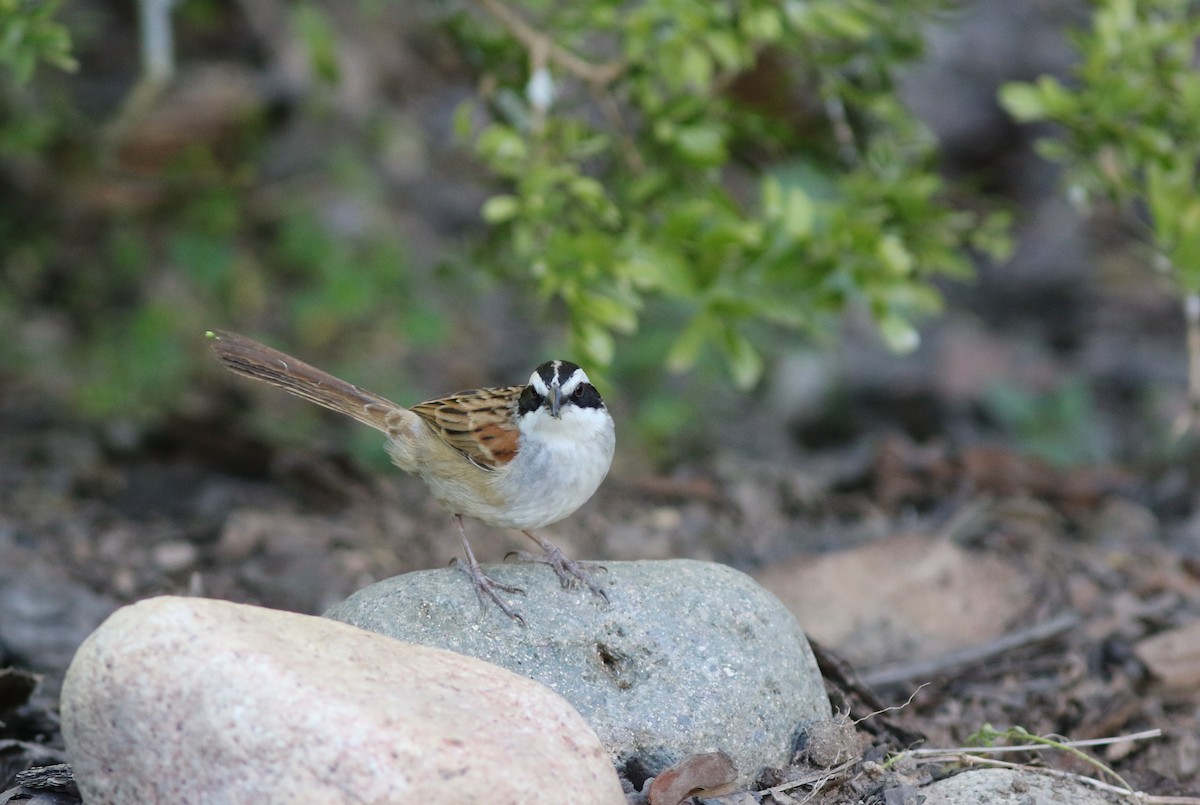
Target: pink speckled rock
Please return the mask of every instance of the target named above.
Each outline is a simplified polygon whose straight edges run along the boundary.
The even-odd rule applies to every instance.
[[[325,619],[206,599],[162,597],[127,606],[115,613],[80,647],[66,676],[62,697],[62,723],[70,761],[86,803],[238,803],[242,802],[401,803],[589,803],[623,805],[625,800],[611,762],[593,732],[565,700],[540,684],[484,662],[442,650],[408,644]]]

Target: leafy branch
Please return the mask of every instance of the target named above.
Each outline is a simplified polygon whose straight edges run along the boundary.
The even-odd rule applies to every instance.
[[[1143,241],[1152,249],[1151,265],[1170,276],[1179,293],[1188,330],[1189,376],[1189,410],[1180,426],[1192,427],[1200,415],[1200,198],[1195,194],[1200,166],[1200,73],[1195,72],[1196,42],[1200,34],[1200,11],[1187,0],[1098,0],[1090,31],[1076,33],[1073,40],[1079,56],[1070,88],[1054,77],[1044,76],[1033,83],[1011,83],[1001,89],[1001,102],[1020,121],[1050,121],[1060,125],[1059,133],[1038,142],[1040,153],[1064,166],[1069,197],[1088,207],[1098,198],[1119,205],[1141,229]]]
[[[754,0],[734,6],[647,0],[617,10],[605,4],[564,4],[527,0],[519,12],[502,0],[476,0],[485,14],[459,14],[450,21],[486,92],[460,110],[457,129],[504,187],[482,206],[493,235],[478,258],[496,272],[533,283],[543,298],[565,308],[574,350],[592,365],[612,362],[616,338],[646,326],[670,333],[659,359],[670,369],[683,371],[715,347],[741,388],[754,384],[764,369],[764,352],[781,329],[817,338],[830,334],[845,309],[868,311],[892,348],[909,349],[918,343],[917,321],[940,308],[941,297],[928,280],[939,274],[963,276],[971,271],[969,247],[999,255],[1006,247],[1004,219],[953,210],[934,168],[934,140],[897,100],[891,72],[921,51],[920,19],[941,5],[935,0],[909,0],[895,4],[822,0],[801,6]]]

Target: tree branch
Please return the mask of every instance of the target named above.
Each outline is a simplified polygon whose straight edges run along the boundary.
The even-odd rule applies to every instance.
[[[544,52],[547,59],[581,80],[597,88],[602,88],[612,83],[627,67],[622,59],[600,64],[593,63],[573,54],[530,25],[501,0],[477,0],[478,4],[494,17],[531,53]]]

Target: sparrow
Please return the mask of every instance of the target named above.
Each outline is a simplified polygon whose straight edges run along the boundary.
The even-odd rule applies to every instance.
[[[507,616],[523,624],[524,620],[498,593],[523,593],[522,589],[493,580],[481,569],[467,538],[463,517],[470,517],[490,526],[520,530],[543,550],[541,558],[518,552],[519,557],[549,564],[566,588],[581,583],[607,602],[607,595],[589,574],[590,564],[569,559],[559,548],[531,531],[564,520],[590,498],[608,473],[615,447],[615,426],[601,396],[582,368],[568,361],[552,360],[538,365],[525,385],[465,390],[407,407],[337,378],[295,358],[243,336],[219,330],[206,333],[217,358],[234,373],[265,382],[324,407],[349,416],[386,434],[386,449],[396,467],[421,478],[456,523],[466,561],[464,569],[472,581],[483,606],[489,597]]]

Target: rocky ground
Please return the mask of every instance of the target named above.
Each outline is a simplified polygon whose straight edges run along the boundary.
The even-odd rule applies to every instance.
[[[1032,298],[1022,314],[992,310],[998,287],[1019,297],[1020,279],[984,277],[912,358],[900,360],[851,340],[839,357],[817,361],[850,403],[781,415],[788,398],[768,390],[730,435],[709,457],[655,473],[637,460],[620,461],[597,497],[553,534],[573,555],[606,560],[687,557],[724,561],[751,572],[786,603],[819,647],[832,699],[851,724],[821,757],[823,771],[804,764],[758,782],[777,801],[880,801],[957,767],[960,761],[912,753],[884,771],[879,763],[900,752],[961,747],[987,725],[1076,740],[1118,739],[1087,750],[1135,789],[1160,798],[1200,793],[1200,674],[1200,566],[1192,436],[1150,442],[1181,408],[1181,338],[1173,298],[1165,290],[1119,282],[1071,295],[1062,315],[1080,325],[1069,350],[1057,349],[1042,335],[1062,322],[1046,322]],[[119,431],[74,423],[9,384],[0,400],[0,665],[10,668],[0,679],[0,792],[24,769],[63,761],[55,696],[76,644],[118,605],[163,593],[201,595],[315,614],[372,581],[410,570],[445,565],[458,550],[451,525],[417,482],[390,471],[368,473],[337,449],[282,450],[240,433],[229,421],[179,419],[131,441]],[[1033,456],[1036,432],[1002,441],[985,399],[993,381],[1035,377],[1051,392],[1067,377],[1084,377],[1092,393],[1089,410],[1050,416],[1048,439],[1073,428],[1107,445],[1104,460],[1060,465]],[[1121,783],[1062,750],[1008,755],[1002,759]],[[521,545],[519,537],[474,527],[476,549],[490,561]],[[1137,344],[1156,361],[1132,361],[1124,344]]]

